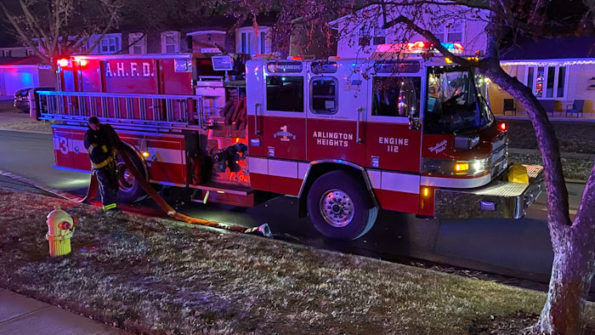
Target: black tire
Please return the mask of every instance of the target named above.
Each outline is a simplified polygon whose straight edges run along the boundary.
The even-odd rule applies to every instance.
[[[374,204],[366,187],[354,177],[347,172],[338,170],[326,173],[314,181],[308,193],[307,204],[308,214],[315,229],[327,238],[345,240],[354,240],[364,235],[371,229],[377,218],[378,209]]]
[[[118,180],[119,188],[117,196],[117,201],[120,203],[132,203],[141,200],[144,196],[146,194],[136,179],[128,170],[128,168],[118,153],[118,160],[117,164],[118,170]],[[125,149],[128,155],[136,167],[143,175],[146,179],[145,169],[143,163],[136,153],[129,149]]]

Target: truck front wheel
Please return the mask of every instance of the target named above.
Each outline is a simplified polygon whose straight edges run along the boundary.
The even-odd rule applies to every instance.
[[[333,171],[320,176],[312,185],[308,193],[307,208],[310,219],[314,227],[323,235],[328,238],[346,240],[355,240],[368,232],[376,221],[378,210],[374,205],[369,193],[364,185],[348,173],[344,171]]]
[[[140,199],[145,193],[139,183],[131,172],[118,153],[118,160],[117,164],[118,170],[118,182],[119,186],[118,195],[118,202],[125,203],[132,203]],[[139,170],[144,177],[145,171],[143,168],[143,163],[139,158],[137,154],[128,149],[125,149],[129,157],[134,164],[137,170]]]

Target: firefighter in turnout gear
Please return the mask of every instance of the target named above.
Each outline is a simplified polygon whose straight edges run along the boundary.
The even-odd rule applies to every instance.
[[[117,149],[120,144],[120,139],[112,127],[106,124],[101,124],[97,117],[91,116],[88,120],[88,126],[89,128],[85,134],[84,144],[91,160],[92,172],[97,178],[103,207],[105,211],[117,210],[116,198],[119,187],[118,182],[117,157]]]

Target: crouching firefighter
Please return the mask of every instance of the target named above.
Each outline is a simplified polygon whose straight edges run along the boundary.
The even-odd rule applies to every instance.
[[[92,169],[92,174],[95,175],[99,183],[99,189],[104,211],[113,211],[118,210],[116,202],[117,194],[119,188],[118,181],[117,158],[117,149],[120,145],[120,139],[112,127],[106,124],[101,124],[97,117],[91,116],[88,120],[88,126],[89,128],[85,134],[84,143],[86,149],[90,157]]]

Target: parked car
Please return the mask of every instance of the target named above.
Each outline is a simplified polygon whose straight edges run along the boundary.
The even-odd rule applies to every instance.
[[[14,97],[14,101],[13,106],[23,112],[28,113],[30,108],[29,95],[31,90],[35,90],[35,92],[40,91],[46,91],[50,90],[52,91],[56,89],[52,87],[38,87],[36,88],[24,88],[19,90],[15,92]]]

